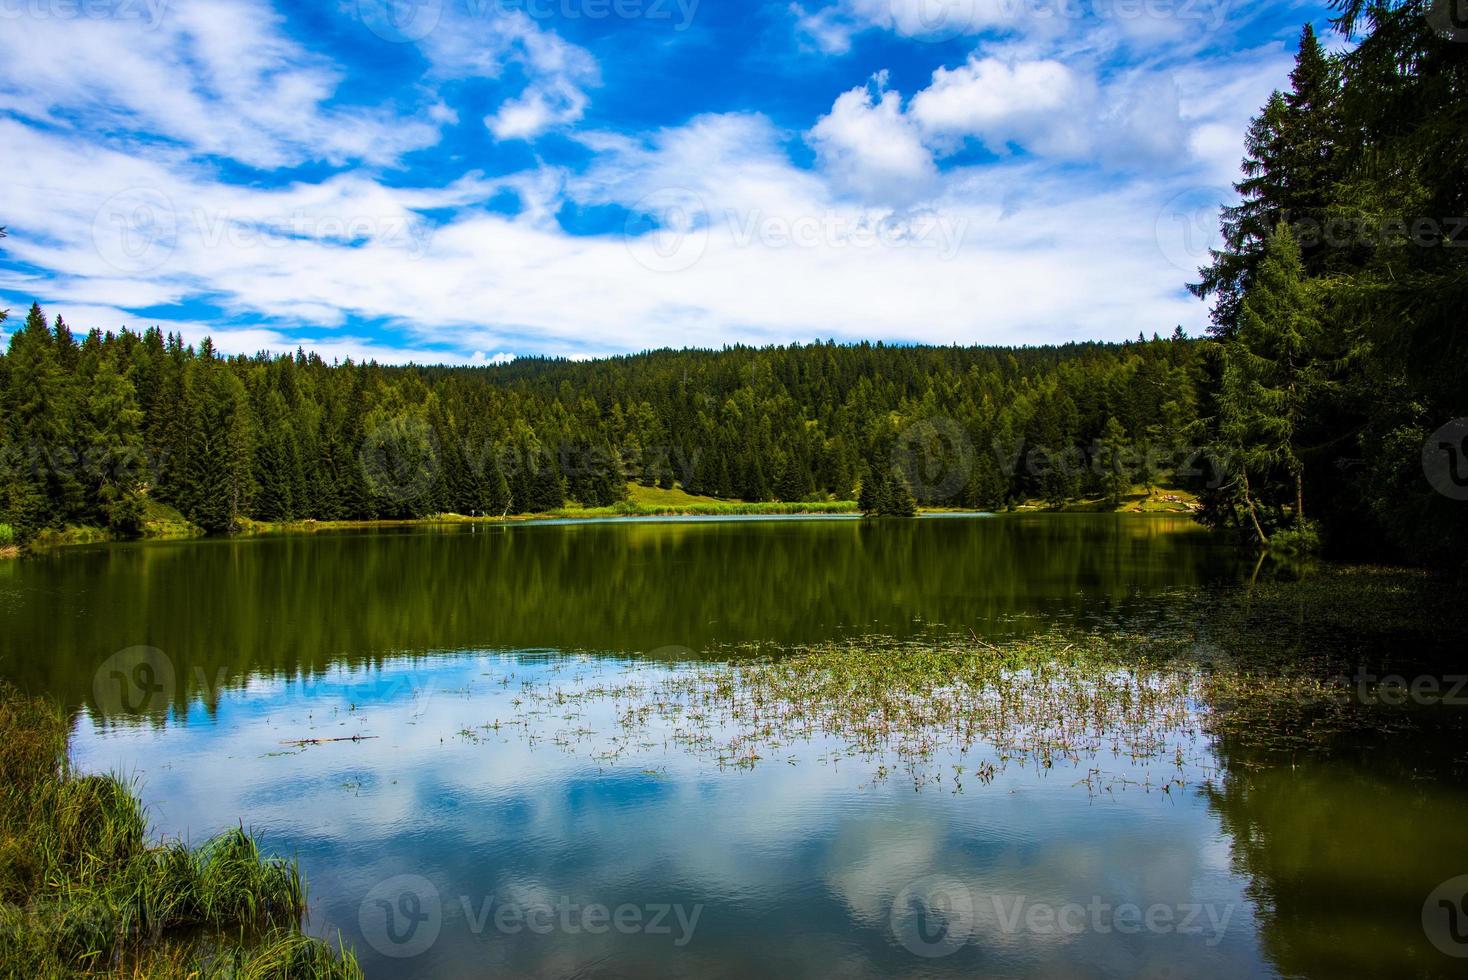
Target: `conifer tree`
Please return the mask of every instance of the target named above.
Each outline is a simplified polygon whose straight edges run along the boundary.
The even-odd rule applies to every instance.
[[[913,493],[904,475],[894,467],[886,482],[885,515],[900,517],[914,517],[917,510],[917,503]]]
[[[502,516],[512,511],[515,505],[511,497],[509,484],[505,476],[497,454],[491,457],[486,473],[482,503],[484,513],[494,516]]]
[[[552,459],[541,460],[530,479],[525,512],[542,513],[560,509],[565,506],[565,486]]]
[[[1281,222],[1270,239],[1258,274],[1242,303],[1237,334],[1222,343],[1223,373],[1219,405],[1225,455],[1232,457],[1238,497],[1256,534],[1267,542],[1273,521],[1262,510],[1285,484],[1295,526],[1305,523],[1304,462],[1300,436],[1308,406],[1332,386],[1328,362],[1320,358],[1321,314],[1315,290],[1304,280],[1299,249],[1287,225]]]
[[[746,464],[744,480],[740,495],[745,501],[758,502],[768,501],[772,495],[765,474],[763,465],[757,455],[752,455]]]
[[[1125,429],[1114,415],[1109,417],[1097,445],[1096,462],[1101,488],[1109,503],[1113,505],[1119,504],[1124,493],[1130,486],[1131,482],[1126,463],[1128,444]]]
[[[1338,71],[1320,46],[1311,26],[1304,26],[1288,93],[1275,91],[1259,115],[1252,120],[1245,141],[1244,178],[1234,186],[1242,199],[1238,205],[1224,208],[1222,224],[1224,247],[1214,252],[1210,266],[1200,270],[1200,281],[1190,287],[1200,298],[1215,297],[1213,316],[1216,332],[1225,336],[1235,331],[1243,297],[1264,254],[1267,241],[1279,221],[1286,221],[1310,236],[1309,258],[1323,262],[1327,249],[1328,207],[1336,180],[1335,147],[1339,125],[1337,111]]]
[[[80,449],[76,438],[74,385],[62,369],[54,336],[39,305],[33,303],[23,326],[12,335],[7,358],[9,365],[8,413],[10,417],[12,451],[21,462],[14,492],[19,511],[16,519],[33,530],[42,524],[54,524],[86,518],[86,493],[80,477]],[[44,500],[44,517],[34,511],[35,497]]]
[[[1241,358],[1240,371],[1264,415],[1260,429],[1273,458],[1286,470],[1294,489],[1294,522],[1304,522],[1304,466],[1300,436],[1309,406],[1332,384],[1326,363],[1321,356],[1321,311],[1317,296],[1304,277],[1300,253],[1288,227],[1282,224],[1271,238],[1254,288],[1244,298],[1238,341],[1225,347],[1226,355]]]
[[[876,472],[869,467],[863,471],[858,499],[858,508],[863,514],[870,515],[876,514],[881,504],[881,490]]]
[[[254,472],[256,434],[243,382],[212,356],[212,346],[206,341],[199,360],[193,366],[191,435],[184,463],[183,511],[188,518],[210,533],[232,532],[238,519],[250,514],[255,489]]]
[[[108,351],[101,356],[89,387],[86,420],[88,495],[97,502],[102,520],[119,536],[134,537],[142,533],[144,511],[140,490],[147,480],[141,436],[143,414],[137,405],[135,390],[130,380],[118,371],[116,352]]]
[[[296,444],[297,434],[292,425],[284,398],[278,390],[269,389],[256,404],[258,437],[255,454],[255,481],[257,489],[253,516],[266,521],[283,521],[304,515],[297,505],[297,489],[301,482],[301,458]]]

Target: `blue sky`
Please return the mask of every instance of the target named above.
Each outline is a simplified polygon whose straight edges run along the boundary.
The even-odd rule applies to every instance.
[[[35,298],[78,330],[160,325],[235,353],[313,347],[327,356],[471,363],[539,353],[583,357],[648,349],[824,339],[948,343],[1041,343],[1203,329],[1207,310],[1183,289],[1215,235],[1216,209],[1230,198],[1248,118],[1287,77],[1301,24],[1325,30],[1329,9],[1316,3],[1221,0],[610,0],[331,0],[305,5],[253,0],[0,0],[0,225],[0,305],[18,313]]]

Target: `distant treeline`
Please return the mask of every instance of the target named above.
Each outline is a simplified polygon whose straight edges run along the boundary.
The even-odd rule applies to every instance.
[[[207,530],[226,531],[238,520],[405,518],[437,513],[492,514],[547,511],[574,502],[604,507],[625,497],[627,480],[714,496],[752,500],[853,499],[873,472],[885,478],[897,470],[922,503],[990,507],[1031,496],[1063,500],[1116,482],[1096,466],[1096,448],[1136,438],[1169,449],[1154,470],[1186,457],[1197,418],[1200,343],[1181,337],[1118,345],[1082,344],[1056,348],[947,348],[833,344],[719,351],[662,351],[592,362],[526,358],[498,367],[401,367],[325,363],[313,354],[221,358],[207,340],[196,349],[160,332],[89,333],[79,343],[65,323],[33,307],[0,363],[0,408],[4,413],[3,518],[29,534],[44,526],[83,522],[136,531],[144,497],[167,502]]]
[[[1339,25],[1361,36],[1349,53],[1328,56],[1307,27],[1288,91],[1274,95],[1250,127],[1240,204],[1223,212],[1224,243],[1193,289],[1215,303],[1212,337],[1032,348],[949,348],[820,343],[780,348],[653,352],[586,363],[531,358],[492,368],[327,364],[313,354],[221,358],[206,341],[196,349],[158,331],[73,334],[34,305],[0,360],[0,521],[24,539],[47,526],[84,522],[136,534],[149,499],[169,503],[208,531],[228,531],[241,519],[358,519],[548,511],[567,502],[607,507],[624,497],[628,480],[743,500],[855,499],[864,485],[905,501],[903,482],[919,504],[995,508],[1016,500],[1108,495],[1166,479],[1202,495],[1204,520],[1281,548],[1314,546],[1429,563],[1463,563],[1468,536],[1468,46],[1468,35],[1425,0],[1345,1]]]

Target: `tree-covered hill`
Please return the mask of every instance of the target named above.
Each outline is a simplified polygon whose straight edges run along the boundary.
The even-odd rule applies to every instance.
[[[440,512],[491,514],[552,510],[568,499],[601,507],[624,496],[628,479],[717,497],[793,501],[855,497],[866,475],[900,469],[922,503],[996,507],[1015,497],[1062,499],[1102,487],[1094,450],[1105,433],[1153,448],[1151,471],[1185,462],[1196,421],[1200,345],[1181,336],[1120,345],[1085,344],[1056,348],[946,348],[819,344],[778,348],[656,352],[591,362],[527,359],[496,367],[400,367],[325,363],[313,354],[221,358],[207,341],[196,349],[158,331],[90,332],[79,342],[65,323],[33,307],[0,363],[5,419],[4,518],[27,532],[59,523],[109,524],[122,532],[136,526],[142,497],[165,501],[209,530],[227,530],[240,516],[263,520],[400,518]]]

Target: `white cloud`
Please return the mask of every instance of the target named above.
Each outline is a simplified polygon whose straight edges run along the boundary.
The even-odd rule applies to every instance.
[[[540,83],[531,87],[521,96],[503,104],[497,112],[486,118],[486,124],[494,135],[501,140],[520,139],[529,140],[554,127],[574,122],[582,116],[588,101],[584,93],[573,85],[560,83]]]
[[[533,139],[547,130],[579,121],[589,102],[585,89],[600,84],[599,65],[589,52],[540,27],[523,11],[503,8],[496,4],[471,5],[466,12],[447,7],[436,28],[420,42],[437,78],[458,79],[471,77],[500,78],[508,65],[519,65],[528,77],[525,89],[485,118],[485,123],[498,140]]]
[[[797,2],[790,5],[797,36],[829,55],[848,54],[855,36],[867,31],[884,31],[915,41],[941,42],[970,37],[998,37],[1061,48],[1098,50],[1123,46],[1143,50],[1165,42],[1175,48],[1194,50],[1207,45],[1217,34],[1239,28],[1258,13],[1254,10],[1243,10],[1229,0],[1153,0],[1147,3],[1113,3],[1083,0],[836,0],[814,8]]]
[[[885,72],[869,87],[855,88],[837,97],[830,113],[820,118],[809,135],[824,168],[841,187],[867,199],[907,201],[922,198],[938,176],[930,151],[924,146],[918,127],[903,111],[900,93],[886,90]]]
[[[827,54],[843,54],[849,51],[853,37],[867,30],[886,30],[908,38],[942,40],[977,34],[986,30],[1011,27],[1024,19],[1034,5],[1033,0],[838,0],[813,11],[798,3],[790,5],[798,33]]]
[[[326,361],[351,359],[358,363],[373,360],[383,363],[399,364],[411,362],[422,364],[461,363],[465,360],[460,352],[397,345],[367,338],[348,336],[319,336],[260,326],[232,326],[189,319],[138,316],[124,308],[103,303],[92,303],[68,294],[66,299],[42,304],[49,319],[59,315],[77,332],[97,327],[115,331],[125,326],[137,333],[155,326],[166,334],[177,333],[189,344],[197,345],[206,337],[210,338],[216,350],[225,355],[253,355],[262,351],[277,354],[291,354],[299,347],[317,353]],[[13,315],[28,308],[31,299],[23,293],[11,294],[0,291],[0,310],[10,306]]]
[[[1179,323],[1201,325],[1203,310],[1179,289],[1181,275],[1158,249],[1146,216],[1166,190],[1142,185],[1092,186],[1024,163],[951,172],[937,188],[926,210],[913,216],[844,202],[819,176],[794,166],[782,150],[782,133],[761,116],[703,116],[643,141],[604,136],[596,165],[582,178],[542,173],[520,182],[554,199],[632,205],[667,188],[685,188],[699,200],[701,249],[689,266],[670,273],[647,267],[634,238],[566,235],[540,210],[511,217],[463,206],[468,199],[486,200],[507,183],[473,176],[445,189],[392,189],[356,176],[274,190],[224,185],[189,167],[139,159],[10,123],[0,123],[0,166],[25,190],[11,202],[9,254],[52,272],[39,293],[83,329],[143,321],[96,303],[112,289],[150,302],[206,296],[233,320],[266,318],[274,325],[262,336],[224,328],[220,345],[293,349],[292,327],[341,330],[347,316],[394,321],[397,340],[375,346],[349,336],[306,345],[333,354],[423,360],[446,348],[465,361],[476,351],[524,349],[560,353],[874,336],[927,342],[1041,342],[1085,335],[1117,339]],[[117,186],[168,188],[177,216],[173,240],[156,267],[127,271],[108,261],[119,255],[93,219]],[[418,211],[456,206],[459,216],[421,241],[395,229],[412,228]],[[353,245],[352,218],[371,235]],[[5,287],[14,307],[25,301],[13,283]],[[62,158],[81,164],[61,169],[48,163]]]
[[[1258,113],[1273,90],[1287,84],[1287,76],[1293,65],[1293,55],[1280,44],[1271,44],[1256,49],[1237,52],[1225,57],[1200,59],[1173,71],[1179,97],[1179,114],[1190,126],[1189,151],[1201,164],[1210,180],[1219,183],[1230,183],[1239,179],[1239,164],[1244,152],[1244,137],[1250,118]]]
[[[264,0],[193,0],[169,5],[156,24],[122,18],[29,17],[22,26],[11,20],[0,34],[0,109],[97,136],[141,129],[197,153],[229,157],[254,166],[272,168],[319,160],[337,164],[353,161],[384,162],[438,141],[438,126],[378,108],[327,105],[343,80],[337,68],[285,36],[281,17]]]
[[[958,68],[936,70],[931,85],[914,96],[909,112],[932,146],[955,149],[966,139],[976,139],[993,153],[1004,155],[1013,146],[1060,160],[1095,160],[1117,169],[1143,169],[1161,162],[1173,167],[1187,159],[1189,132],[1181,114],[1178,86],[1171,72],[1141,70],[1104,84],[1081,69],[1053,60],[1006,62],[995,58],[975,56]]]
[[[110,78],[101,66],[119,25],[77,26],[75,37],[50,45],[86,55],[76,66],[29,51],[7,33],[0,54],[14,58],[0,78],[0,103],[20,118],[0,118],[0,170],[5,176],[6,255],[27,272],[0,274],[0,289],[13,309],[37,294],[81,329],[155,323],[131,311],[205,302],[221,309],[226,327],[213,329],[182,314],[172,320],[191,340],[213,331],[223,350],[316,348],[331,356],[495,362],[515,351],[582,356],[655,347],[878,337],[940,343],[1035,343],[1086,336],[1113,339],[1205,323],[1205,309],[1180,289],[1192,268],[1190,246],[1158,242],[1160,215],[1183,192],[1222,197],[1237,168],[1246,118],[1285,74],[1290,60],[1280,44],[1178,64],[1160,58],[1102,72],[1110,40],[1091,36],[985,45],[960,65],[940,67],[907,104],[885,81],[840,93],[803,134],[817,154],[813,170],[794,163],[789,150],[806,123],[785,129],[758,112],[713,113],[646,133],[570,130],[591,158],[582,171],[543,164],[493,178],[472,170],[446,184],[395,175],[392,187],[364,168],[275,188],[228,183],[199,154],[221,154],[266,167],[313,159],[390,160],[458,118],[455,109],[431,98],[423,122],[385,133],[368,111],[334,106],[340,70],[293,44],[268,9],[259,20],[177,21],[166,38],[121,51]],[[444,25],[418,43],[433,65],[430,79],[525,77],[485,121],[499,139],[529,139],[580,120],[599,70],[589,54],[526,19],[502,14]],[[566,204],[629,209],[629,234],[568,235],[555,219]],[[955,167],[969,144],[991,148],[999,160]],[[487,211],[483,204],[508,190],[521,202],[515,215]],[[114,120],[164,140],[110,138]],[[358,321],[389,323],[382,342],[359,337]]]
[[[1045,60],[1008,64],[997,59],[975,57],[955,69],[939,68],[933,75],[931,85],[913,96],[911,114],[929,138],[942,142],[969,136],[981,140],[992,152],[1005,153],[1013,142],[1043,154],[1068,157],[1084,155],[1089,145],[1083,128],[1086,109],[1096,101],[1093,82],[1058,61]]]

